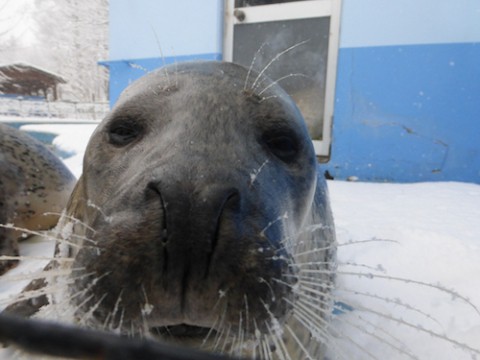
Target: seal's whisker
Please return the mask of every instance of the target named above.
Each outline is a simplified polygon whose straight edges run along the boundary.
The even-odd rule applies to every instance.
[[[314,338],[323,343],[327,342],[329,338],[329,334],[326,329],[329,327],[329,322],[325,318],[322,313],[326,312],[325,310],[317,307],[314,307],[315,310],[321,310],[318,312],[309,307],[313,304],[304,302],[300,298],[294,303],[288,299],[283,299],[288,303],[294,307],[294,313],[301,314],[303,315],[305,319],[309,319],[310,326],[308,328]]]
[[[274,291],[271,285],[267,280],[262,277],[259,277],[258,280],[259,283],[263,283],[266,284],[269,289],[270,292],[272,297],[271,298],[272,302],[275,302],[276,300],[276,296]]]
[[[313,296],[311,295],[319,296],[323,299],[328,299],[332,303],[337,300],[335,296],[331,292],[337,289],[335,283],[332,279],[324,279],[324,281],[307,282],[300,277],[292,277],[298,281],[293,285],[287,284],[289,283],[278,281],[285,286],[290,286],[290,287],[295,295],[299,296],[303,294],[307,294],[307,296]],[[328,313],[325,314],[328,315]]]
[[[339,269],[343,266],[347,267],[360,268],[378,272],[386,274],[387,270],[380,264],[375,265],[377,266],[372,266],[365,264],[356,263],[350,262],[337,262],[338,266]]]
[[[266,324],[267,328],[271,336],[269,337],[275,342],[277,350],[282,348],[282,346],[279,346],[278,341],[279,339],[282,343],[283,341],[282,337],[283,335],[283,330],[278,320],[274,315],[270,309],[270,308],[263,300],[259,300],[263,303],[262,304],[270,318],[270,321],[272,325],[272,327],[271,328],[267,322]],[[291,304],[287,298],[282,299]],[[269,346],[268,348],[270,350],[271,350]],[[281,351],[280,354],[282,354]]]
[[[143,327],[142,326],[141,330],[143,334],[147,334],[149,333],[149,329],[147,317],[150,315],[154,308],[154,307],[150,302],[147,295],[144,285],[143,283],[141,286],[143,294],[144,300],[144,304],[140,308],[140,316]]]
[[[142,317],[145,319],[145,315],[146,316],[150,315],[154,308],[154,306],[149,302],[148,297],[144,286],[143,283],[141,287],[142,289],[143,295],[145,300],[145,304],[144,305],[141,309],[140,308]]]
[[[213,352],[217,352],[217,350],[219,347],[225,331],[224,327],[222,326],[217,332],[213,341],[213,346],[212,344],[211,348]],[[202,344],[202,347],[205,348],[205,344]]]
[[[178,61],[176,53],[174,48],[172,47],[171,46],[171,50],[174,60],[174,68],[175,84],[175,88],[178,88]]]
[[[388,320],[393,321],[400,325],[409,327],[421,332],[423,332],[451,343],[464,350],[480,352],[466,344],[461,343],[437,331],[425,329],[417,325],[404,320],[403,318],[398,318],[390,314],[380,312],[355,304],[352,308],[374,314],[375,315]],[[345,318],[336,316],[338,320],[353,326],[358,329],[395,349],[400,352],[404,353],[410,357],[415,358],[415,356],[402,350],[405,345],[397,338],[390,336],[393,339],[401,343],[402,349],[383,338],[379,337],[374,333],[366,332],[364,328],[347,321]],[[404,304],[398,300],[393,300],[375,295],[353,292],[361,295],[372,296],[386,302],[401,306],[411,311],[417,312],[431,320],[441,327],[443,326],[432,316],[407,304]],[[315,303],[326,303],[318,298],[313,298],[310,296],[304,294],[299,297],[307,302],[309,306],[315,306]],[[367,323],[367,320],[362,318],[358,313],[355,313],[356,318]],[[334,308],[342,312],[345,310],[341,307],[334,305]],[[337,297],[334,297],[335,300],[344,303],[349,303]],[[381,331],[384,330],[373,324],[369,324]],[[316,293],[315,289],[306,289],[310,292]]]
[[[270,66],[282,56],[287,53],[300,46],[305,44],[305,43],[309,42],[309,39],[300,42],[284,50],[279,53],[267,63],[265,67],[259,72],[256,78],[251,87],[253,91],[256,89],[258,81],[259,81],[262,76]]]
[[[280,351],[276,353],[281,355],[281,360],[294,360],[290,355],[288,350],[285,344],[285,342],[282,336],[278,336],[274,334],[273,334],[272,330],[268,324],[267,324],[269,331],[269,332],[272,336],[272,337],[277,349]]]
[[[337,245],[339,247],[355,245],[360,245],[362,244],[375,242],[388,243],[400,244],[400,242],[396,240],[386,239],[378,238],[374,237],[370,239],[362,240],[350,241],[342,243],[338,242]]]
[[[88,274],[84,274],[72,276],[72,273],[68,277],[61,274],[53,276],[50,280],[48,277],[44,278],[48,285],[39,290],[40,292],[45,291],[45,295],[49,296],[49,306],[45,308],[50,310],[51,314],[57,308],[61,309],[65,306],[70,307],[66,305],[72,300],[78,296],[81,296],[85,290],[70,294],[65,293],[65,288],[70,286],[76,281],[92,276],[92,273]],[[54,270],[49,270],[48,273],[52,272]],[[30,290],[24,292],[30,292]],[[52,291],[52,289],[56,291]]]
[[[248,299],[247,294],[244,294],[244,298],[245,312],[245,323],[246,321],[245,331],[247,334],[250,333],[249,328],[250,324],[249,323],[250,319],[249,318],[249,312]]]
[[[132,321],[130,321],[130,328],[128,334],[127,332],[128,337],[135,337],[137,334],[137,332],[134,325]]]
[[[332,225],[325,224],[321,223],[315,223],[317,224],[312,224],[304,227],[299,231],[297,235],[310,234],[320,230],[335,230],[335,227]]]
[[[222,336],[224,336],[225,330],[225,319],[227,311],[228,304],[226,302],[220,316],[216,318],[220,320],[219,321],[218,325],[213,325],[217,327],[217,332],[213,341],[213,351],[216,351],[218,348],[222,339]],[[208,333],[207,336],[209,335]]]
[[[280,82],[291,77],[295,77],[299,76],[307,78],[309,77],[304,74],[300,73],[293,73],[286,75],[274,81],[268,85],[256,95],[261,96],[262,96],[263,93],[272,87],[276,85]]]
[[[67,276],[70,274],[70,270],[66,269],[64,270],[52,269],[47,271],[43,270],[30,273],[23,273],[16,275],[9,275],[9,274],[2,276],[2,281],[14,282],[18,281],[27,280],[35,280],[54,277],[59,276]]]
[[[220,351],[221,353],[225,353],[227,345],[228,345],[228,341],[230,337],[230,334],[232,329],[232,325],[230,323],[227,328],[227,331],[225,335],[224,333],[224,340]]]
[[[235,342],[237,341],[237,335],[233,333],[230,344],[230,348],[228,352],[228,353],[230,357],[234,357]]]
[[[408,284],[423,286],[434,289],[438,290],[451,296],[455,299],[457,298],[461,300],[466,304],[467,304],[480,316],[480,311],[476,305],[472,303],[469,299],[461,295],[457,291],[448,289],[439,285],[417,280],[393,276],[370,273],[357,272],[345,271],[338,270],[334,272],[343,276],[353,276],[361,278],[376,279],[380,279],[398,282]],[[307,274],[332,274],[332,271],[320,269],[302,269],[302,273]]]
[[[348,359],[348,356],[343,355],[343,351],[338,347],[333,338],[328,330],[330,326],[330,323],[325,323],[326,320],[322,320],[324,321],[323,325],[326,326],[325,329],[321,328],[318,323],[314,323],[315,317],[312,318],[311,314],[309,312],[307,306],[307,312],[304,307],[306,306],[302,305],[297,308],[295,308],[294,313],[295,319],[304,326],[320,344],[329,345],[334,347],[336,351],[344,357]],[[357,345],[358,349],[370,355],[372,355],[368,353],[368,350],[359,345],[349,337],[347,337],[353,344]],[[373,354],[371,358],[375,358]]]
[[[98,246],[98,242],[88,237],[76,234],[71,234],[68,238],[64,237],[59,237],[55,239],[58,243],[65,244],[77,248],[87,247],[92,248],[97,248]],[[76,242],[71,242],[70,240],[78,241],[82,241],[80,244]],[[87,244],[83,243],[85,242],[89,243]]]
[[[276,95],[272,95],[267,97],[262,97],[260,101],[259,102],[261,103],[268,100],[273,99],[275,99],[279,97]]]
[[[308,287],[300,280],[298,284],[292,285],[285,282],[281,280],[276,279],[277,282],[285,286],[290,287],[297,296],[306,296],[308,299],[313,294],[318,295],[322,298],[326,298],[332,300],[336,299],[330,294],[330,290],[335,287],[330,283],[324,282],[315,284],[314,287]],[[326,307],[331,307],[330,303],[325,302],[321,304],[328,306]],[[319,310],[328,314],[329,313],[322,308]],[[306,294],[307,291],[311,294]]]
[[[144,73],[148,73],[150,71],[144,67],[140,65],[130,61],[127,61],[128,66],[134,69],[137,69],[143,71]]]
[[[280,221],[282,221],[286,219],[288,219],[288,212],[283,213],[285,214],[279,216],[275,219],[271,221],[260,231],[259,236],[264,237],[262,238],[268,238],[265,234],[265,233],[271,226]]]
[[[91,208],[97,211],[103,218],[107,223],[111,222],[112,218],[104,213],[100,206],[96,205],[91,199],[81,199],[86,202],[87,207]]]
[[[258,176],[264,167],[269,163],[269,159],[266,159],[258,169],[253,169],[253,171],[254,172],[250,173],[250,186],[253,186],[253,184],[256,180]]]
[[[60,286],[48,286],[40,289],[30,290],[25,291],[19,294],[11,296],[5,298],[0,301],[0,305],[4,305],[6,306],[20,302],[34,299],[44,295],[48,295],[63,290]]]
[[[74,259],[72,258],[58,258],[54,256],[35,256],[29,255],[25,256],[25,255],[14,256],[0,255],[0,261],[5,260],[17,260],[21,261],[36,260],[53,261],[53,260],[57,261],[61,263],[70,263],[74,261]],[[6,277],[2,277],[3,280]]]
[[[117,314],[119,310],[120,304],[122,300],[122,297],[124,289],[122,289],[119,294],[115,303],[113,310],[109,313],[104,322],[103,328],[108,330],[113,331],[115,330],[114,325],[115,317]]]
[[[421,310],[397,299],[392,299],[382,296],[375,294],[365,293],[360,291],[343,288],[337,285],[333,286],[325,284],[319,284],[317,279],[313,277],[309,277],[310,282],[305,279],[300,279],[299,288],[307,291],[321,296],[325,296],[327,295],[324,291],[318,290],[311,286],[316,286],[320,285],[325,287],[330,288],[330,290],[349,292],[354,294],[360,296],[366,297],[374,299],[390,304],[401,307],[413,313],[419,314],[441,327],[440,322],[427,312]],[[345,301],[339,298],[337,294],[336,294],[331,297],[334,301],[340,301],[344,303],[348,304],[348,301]],[[352,308],[355,309],[359,306],[356,305],[351,305]],[[388,319],[393,320],[388,317]]]
[[[280,327],[278,321],[270,310],[267,304],[262,301],[263,305],[267,312],[270,318],[273,328],[269,324],[267,321],[265,324],[268,331],[269,337],[274,343],[275,349],[279,351],[275,353],[280,357],[280,360],[291,360],[289,353],[285,346],[284,341],[282,337],[282,331],[280,331]],[[271,352],[270,348],[269,349]]]
[[[305,346],[295,333],[289,324],[287,324],[286,323],[285,328],[297,345],[301,350],[303,352],[304,356],[305,359],[314,360],[316,360],[315,359],[305,347]],[[310,328],[308,326],[304,326],[308,329]]]
[[[258,48],[253,57],[246,76],[244,84],[244,89],[242,90],[246,91],[247,90],[248,82],[250,75],[257,57],[260,52],[267,43],[266,41],[264,42],[263,42],[259,48]]]
[[[54,241],[54,237],[53,237],[51,232],[47,231],[36,231],[20,227],[18,227],[13,224],[0,224],[0,228],[3,228],[18,231],[27,236],[29,235],[34,236],[38,236],[41,240],[45,239],[49,241]]]
[[[60,269],[50,269],[43,272],[42,275],[32,281],[42,280],[40,287],[28,288],[21,292],[21,293],[10,296],[0,303],[7,306],[26,301],[34,301],[42,296],[46,296],[50,297],[57,294],[63,294],[66,286],[72,285],[76,278],[83,278],[89,274],[80,276],[67,278],[68,272],[70,270]],[[66,304],[76,295],[71,295],[59,303]],[[59,277],[63,279],[62,283],[51,282],[51,280]],[[53,307],[58,305],[58,300],[54,303],[49,299],[50,309]]]
[[[356,290],[347,289],[336,285],[325,284],[325,287],[329,289],[330,291],[334,290],[337,292],[345,292],[369,298],[378,300],[386,303],[401,307],[421,315],[427,319],[432,321],[441,326],[440,322],[431,315],[430,314],[410,305],[403,302],[399,299],[393,299],[381,296],[375,294],[367,293]],[[309,286],[318,286],[318,282],[312,282],[301,280],[300,284],[301,288],[318,295],[323,296],[327,295],[326,293],[320,292],[314,287]],[[340,299],[337,295],[333,295],[331,298],[336,301],[342,301],[342,303],[346,303],[345,301]],[[356,306],[352,306],[353,309]]]
[[[121,333],[121,330],[123,327],[125,316],[125,308],[122,308],[122,311],[120,316],[119,323],[117,328],[118,333]]]
[[[260,340],[261,342],[260,335],[261,333],[258,328],[258,325],[255,318],[253,318],[253,325],[254,331],[253,333],[255,337],[255,339],[252,351],[252,359],[257,359],[257,351],[261,350],[260,349]]]
[[[474,354],[480,355],[480,350],[473,348],[467,344],[458,341],[448,336],[436,331],[428,329],[422,326],[407,321],[402,318],[396,317],[390,314],[386,314],[369,308],[364,307],[356,303],[355,308],[357,310],[368,312],[378,316],[382,318],[390,320],[398,324],[417,331],[421,333],[424,333],[436,338],[446,341],[454,345],[463,350],[468,351]]]
[[[77,309],[81,309],[94,298],[94,293],[87,297],[85,295],[89,293],[99,280],[109,275],[109,272],[97,277],[95,273],[90,273],[88,276],[82,275],[73,280],[76,281],[83,278],[87,278],[91,277],[92,278],[85,287],[77,291],[66,297],[63,297],[57,305],[62,303],[62,302],[67,304],[71,302],[74,298],[80,298],[80,303],[75,304]]]
[[[43,214],[48,215],[54,215],[58,216],[62,219],[63,218],[65,218],[71,221],[75,224],[78,224],[93,232],[94,233],[96,232],[93,228],[83,221],[73,216],[69,215],[64,212],[58,213],[60,212],[46,212]]]
[[[77,322],[81,325],[87,325],[89,321],[93,319],[94,318],[93,314],[98,308],[108,294],[104,293],[100,298],[94,305],[90,307],[88,311],[82,314],[81,318]]]
[[[381,360],[371,352],[366,347],[362,345],[357,341],[353,338],[342,333],[343,334],[338,334],[338,332],[336,332],[337,336],[342,339],[346,340],[362,353],[368,356],[369,359],[374,359]],[[351,357],[345,356],[344,355],[345,359],[349,359]],[[335,344],[337,349],[339,349],[339,347]]]
[[[379,264],[374,267],[366,264],[359,264],[351,262],[338,262],[338,261],[334,263],[339,267],[344,266],[350,266],[356,268],[368,269],[368,270],[380,272],[385,274],[388,272],[383,267],[383,266]],[[315,269],[321,266],[322,267],[327,264],[332,264],[332,261],[311,261],[309,262],[304,262],[302,263],[298,262],[294,264],[290,264],[291,267],[299,268],[301,272],[302,271],[311,267],[311,268]]]
[[[220,329],[222,325],[221,321],[220,316],[217,316],[214,321],[212,326],[209,329],[207,333],[203,339],[202,340],[200,347],[202,348],[206,348],[206,346],[210,339],[212,335],[215,335],[213,342],[216,340],[216,336],[218,335],[218,330],[216,332],[215,329],[219,329]]]
[[[351,321],[349,321],[344,318],[336,318],[341,322],[371,337],[393,349],[394,349],[399,353],[407,356],[412,359],[419,359],[408,348],[407,344],[402,341],[396,337],[392,336],[389,332],[364,318],[361,315],[355,314],[355,317],[363,323],[374,329],[374,331],[370,331],[364,326],[358,325]],[[382,336],[378,336],[377,332],[381,332]],[[393,341],[388,341],[387,338],[389,338]],[[340,337],[343,335],[339,333]]]
[[[238,328],[236,337],[237,341],[233,343],[232,344],[232,355],[235,356],[239,356],[241,355],[242,347],[244,343],[244,339],[243,320],[244,322],[243,315],[243,311],[239,311],[239,317]]]
[[[286,277],[292,277],[301,279],[304,278],[311,278],[311,276],[306,276],[305,273],[313,274],[312,273],[312,271],[302,268],[301,268],[297,274],[293,275],[287,273],[283,275]],[[321,274],[326,275],[332,276],[336,274],[337,273],[335,268],[333,267],[334,263],[331,263],[332,267],[331,269],[327,269],[321,270]],[[321,278],[322,279],[318,279],[319,284],[325,283],[325,279]]]
[[[257,356],[256,352],[257,353],[258,351],[258,358],[262,360],[267,359],[268,355],[265,355],[264,352],[264,342],[262,338],[260,336],[257,340],[257,343],[255,347],[255,356]],[[257,357],[253,357],[256,359]]]
[[[93,296],[93,294],[91,295],[87,298],[84,297],[85,294],[88,294],[93,286],[93,279],[90,284],[86,287],[76,292],[71,294],[68,299],[63,300],[63,301],[67,300],[70,301],[76,298],[81,298],[81,302],[77,304],[76,303],[77,308],[80,308],[86,304]]]
[[[284,247],[285,250],[295,250],[299,252],[298,253],[294,252],[294,256],[297,257],[305,256],[315,254],[321,252],[325,252],[331,250],[336,250],[337,246],[338,245],[334,243],[324,246],[317,247],[303,251],[298,251],[300,246],[301,247],[305,247],[306,246],[304,243],[298,242],[297,243],[292,245],[289,247]]]
[[[98,248],[97,242],[86,237],[77,235],[75,234],[70,235],[72,236],[66,237],[59,237],[55,238],[57,245],[59,244],[69,246],[73,248],[80,249],[89,247],[90,248]],[[83,243],[83,241],[89,242],[92,244],[87,244]],[[82,243],[77,243],[78,240],[82,240]]]
[[[269,348],[268,344],[263,337],[260,341],[260,345],[261,355],[263,355],[259,358],[267,360],[271,360]]]
[[[315,269],[321,266],[324,267],[324,266],[329,264],[333,264],[333,262],[331,261],[310,261],[312,262],[296,263],[289,264],[290,267],[293,267],[299,269],[299,271],[303,271],[303,269],[311,267]]]
[[[220,314],[222,315],[218,315],[203,340],[201,345],[203,348],[207,344],[208,340],[213,333],[215,333],[215,337],[213,341],[214,345],[215,344],[218,338],[220,330],[215,332],[214,328],[215,329],[221,329],[223,326],[224,317],[226,312],[226,304],[225,302],[224,311]],[[217,300],[212,309],[212,314],[218,308],[225,295],[226,294],[222,292],[222,293]]]
[[[158,37],[158,35],[154,28],[152,26],[153,33],[155,38],[156,44],[159,50],[160,54],[163,64],[163,69],[165,73],[165,75],[167,79],[167,85],[169,86],[171,85],[170,81],[170,77],[168,72],[168,68],[165,66],[166,64],[165,56],[164,56],[160,41]]]

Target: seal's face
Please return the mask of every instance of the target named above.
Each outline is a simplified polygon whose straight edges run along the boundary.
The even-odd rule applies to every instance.
[[[88,240],[70,250],[75,257],[73,277],[75,281],[71,287],[72,300],[86,314],[89,310],[96,322],[127,332],[141,332],[145,329],[183,338],[204,335],[211,330],[241,334],[245,337],[270,331],[289,314],[294,297],[295,271],[291,256],[298,234],[310,213],[317,181],[315,156],[306,128],[296,107],[279,87],[264,78],[254,90],[245,85],[248,69],[229,63],[206,62],[185,64],[160,70],[144,77],[127,89],[112,112],[100,125],[91,139],[85,156],[84,171],[70,204],[70,214],[89,226],[79,226]]]

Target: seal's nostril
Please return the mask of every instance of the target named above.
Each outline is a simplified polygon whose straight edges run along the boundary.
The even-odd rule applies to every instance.
[[[149,200],[153,198],[157,201],[159,201],[159,206],[161,225],[160,238],[163,244],[167,243],[168,239],[167,222],[167,218],[166,205],[164,201],[160,190],[158,184],[151,182],[147,185],[147,199]]]
[[[223,207],[224,209],[228,209],[236,211],[240,210],[240,192],[236,189],[232,189],[227,197]]]
[[[165,243],[168,241],[167,219],[167,214],[165,204],[162,197],[160,193],[159,192],[159,197],[160,199],[162,212],[161,216],[162,218],[162,222],[161,239],[162,242]]]
[[[224,192],[223,201],[220,205],[216,225],[215,231],[211,240],[211,245],[210,250],[207,256],[206,272],[205,273],[204,278],[207,278],[213,266],[213,258],[222,236],[222,232],[224,232],[226,227],[234,222],[237,214],[239,214],[241,207],[241,198],[240,193],[237,189],[233,188],[227,190]]]

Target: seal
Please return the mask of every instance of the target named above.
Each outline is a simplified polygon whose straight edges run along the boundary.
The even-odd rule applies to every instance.
[[[46,230],[55,226],[75,184],[75,178],[60,160],[41,143],[23,132],[4,124],[0,124],[0,224],[5,225],[10,224],[14,226],[0,227],[0,255],[15,257],[18,256],[18,239],[22,237],[25,232],[28,236],[28,231]],[[11,259],[7,260],[0,260],[0,274],[4,273],[9,269],[17,264],[19,260]]]
[[[83,173],[77,183],[58,227],[57,276],[49,277],[48,287],[65,290],[52,292],[48,310],[38,316],[102,330],[110,330],[133,337],[154,337],[165,341],[215,352],[259,359],[284,358],[322,358],[324,343],[317,324],[328,322],[332,306],[330,292],[334,282],[335,237],[326,184],[319,170],[314,150],[303,119],[296,105],[277,84],[264,76],[236,64],[220,62],[190,62],[167,67],[146,75],[127,88],[112,111],[95,130],[85,152]],[[314,271],[314,279],[300,287],[300,279],[307,280]]]
[[[434,338],[444,358],[476,358],[480,353],[473,331],[470,344],[444,332],[456,317],[455,309],[439,306],[440,317],[432,312],[432,291],[460,302],[479,317],[478,307],[459,293],[436,283],[389,274],[382,265],[359,262],[344,254],[336,269],[334,230],[326,188],[302,120],[294,104],[274,82],[237,65],[213,62],[184,64],[158,70],[132,85],[94,134],[86,151],[84,172],[57,227],[58,247],[55,262],[39,275],[47,282],[22,294],[22,299],[36,300],[21,309],[24,315],[42,303],[35,296],[46,294],[50,303],[42,307],[35,317],[63,322],[69,326],[0,315],[0,342],[42,354],[75,358],[116,358],[220,359],[243,358],[266,359],[312,359],[433,358],[422,348]],[[347,230],[342,248],[366,244],[398,242],[380,238],[352,241]],[[398,292],[388,292],[388,284],[398,285]],[[188,346],[226,355],[206,354]],[[381,283],[372,292],[371,282]],[[397,246],[391,252],[398,257]]]

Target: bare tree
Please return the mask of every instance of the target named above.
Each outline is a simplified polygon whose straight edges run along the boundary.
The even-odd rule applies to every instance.
[[[36,0],[38,12],[38,23],[41,28],[39,40],[43,48],[52,49],[56,71],[67,79],[67,84],[63,85],[61,97],[65,99],[90,102],[103,101],[107,100],[108,76],[108,70],[97,63],[101,60],[106,60],[108,56],[108,0]]]
[[[106,101],[108,97],[108,70],[97,63],[108,58],[108,0],[36,0],[32,1],[6,0],[0,0],[0,20],[5,26],[0,26],[0,63],[27,62],[35,66],[42,67],[59,74],[68,82],[60,87],[60,99],[87,102],[97,102]],[[7,15],[1,9],[11,8],[16,5],[16,11]],[[2,21],[4,15],[9,22]],[[29,42],[24,41],[28,37]]]

